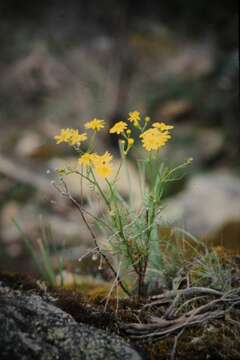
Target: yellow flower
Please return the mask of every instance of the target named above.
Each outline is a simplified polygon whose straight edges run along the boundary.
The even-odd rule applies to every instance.
[[[92,155],[92,160],[94,164],[103,163],[108,163],[112,160],[112,156],[107,150],[103,155],[99,155],[95,153],[93,154]]]
[[[166,131],[167,132],[162,132],[160,131],[156,128],[150,128],[140,135],[140,138],[142,138],[143,147],[148,151],[157,150],[165,145],[167,141],[171,138],[171,135]]]
[[[96,174],[100,176],[101,177],[105,178],[110,176],[112,173],[112,166],[108,164],[102,165],[104,164],[97,166],[95,168]]]
[[[87,136],[86,133],[81,133],[83,134],[79,133],[79,131],[78,130],[74,130],[72,129],[71,135],[69,141],[70,145],[74,145],[79,144],[84,141],[87,140]]]
[[[129,112],[128,116],[129,114],[129,116],[128,120],[132,123],[133,123],[134,126],[138,126],[139,125],[140,117],[140,112],[138,111],[132,111],[134,112]]]
[[[71,145],[74,145],[79,144],[83,141],[87,140],[87,136],[86,133],[84,133],[80,134],[78,130],[72,129],[66,128],[68,129],[61,129],[61,131],[59,135],[57,135],[54,137],[58,145],[59,144],[63,142],[68,143]]]
[[[106,165],[102,165],[95,167],[95,171],[97,175],[103,178],[106,178],[112,175],[112,166],[108,164],[104,164]]]
[[[109,133],[114,134],[114,133],[119,134],[121,134],[127,127],[127,123],[123,122],[124,121],[120,121],[116,123],[109,131]]]
[[[152,126],[155,128],[159,129],[161,131],[166,131],[170,130],[174,128],[174,126],[165,124],[166,123],[160,122],[162,123],[158,122],[154,122]]]
[[[94,118],[94,119],[86,123],[85,124],[85,128],[87,129],[91,129],[97,132],[98,131],[102,129],[100,128],[104,128],[104,122],[105,124],[104,120],[99,120],[101,119]]]
[[[113,170],[112,167],[111,163],[110,163],[112,159],[112,155],[108,152],[104,152],[106,153],[102,155],[95,154],[92,156],[92,160],[96,174],[100,176],[101,177],[105,178],[111,175]]]
[[[134,139],[132,138],[128,138],[128,145],[130,145],[130,146],[134,144]]]
[[[64,142],[68,143],[70,139],[72,134],[72,130],[68,128],[66,129],[61,129],[60,134],[55,136],[54,139],[55,139],[57,144],[59,144],[63,142]]]
[[[94,155],[95,154],[86,153],[82,155],[79,159],[79,164],[85,166],[89,166],[91,162]]]

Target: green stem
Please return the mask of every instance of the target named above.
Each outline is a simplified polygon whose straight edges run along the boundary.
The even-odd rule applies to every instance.
[[[99,192],[104,200],[109,210],[110,211],[111,211],[111,207],[110,203],[104,193],[96,179],[96,178],[92,169],[93,168],[90,168],[90,172],[93,177],[94,181],[93,182],[97,188]]]
[[[117,200],[114,193],[111,183],[106,179],[106,183],[108,184],[114,203],[115,201],[115,206],[117,218],[117,224],[115,221],[115,226],[117,227],[119,234],[119,235],[123,240],[126,246],[127,254],[127,255],[130,260],[134,270],[137,274],[139,272],[135,264],[130,251],[127,239],[126,239],[122,222],[120,212],[119,214],[119,209],[116,200]]]

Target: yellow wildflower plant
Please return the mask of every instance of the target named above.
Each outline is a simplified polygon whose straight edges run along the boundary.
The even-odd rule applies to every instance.
[[[120,121],[116,123],[109,131],[110,134],[114,134],[114,133],[118,134],[118,135],[122,133],[126,130],[128,125],[127,124],[127,123],[123,121]]]
[[[128,116],[129,114],[128,120],[136,127],[140,126],[139,125],[140,119],[141,121],[140,112],[138,111],[132,111],[134,112],[129,112]]]
[[[141,134],[140,137],[142,140],[143,147],[148,151],[157,150],[164,146],[171,137],[171,136],[168,131],[162,132],[156,128],[150,128]]]
[[[86,129],[90,129],[96,132],[100,131],[103,127],[104,129],[105,121],[103,120],[99,120],[101,119],[94,118],[94,119],[88,122],[84,125]]]
[[[61,129],[60,133],[53,138],[55,139],[57,144],[64,143],[62,142],[67,143],[68,143],[72,135],[72,129],[66,128],[68,129]]]
[[[79,166],[74,168],[61,169],[55,172],[59,179],[60,192],[70,200],[78,208],[83,219],[88,228],[95,243],[95,253],[101,258],[105,259],[118,283],[128,296],[137,288],[139,297],[145,295],[145,290],[149,280],[154,278],[154,272],[159,273],[159,267],[156,260],[161,258],[161,247],[156,247],[156,237],[158,233],[159,216],[166,184],[179,178],[179,172],[191,163],[190,159],[172,169],[160,163],[161,158],[159,150],[171,139],[171,131],[174,126],[159,122],[152,122],[149,116],[141,117],[140,112],[136,110],[129,113],[126,121],[118,121],[108,130],[109,134],[119,134],[119,146],[121,158],[119,166],[113,167],[113,155],[107,151],[102,154],[98,154],[95,149],[97,132],[104,128],[105,121],[95,118],[84,125],[85,129],[93,130],[90,136],[75,129],[62,129],[55,139],[58,144],[65,143],[71,145],[76,152]],[[83,203],[74,198],[68,190],[63,178],[71,174],[77,174],[88,183],[93,192],[87,201],[91,204],[101,199],[105,206],[101,209],[105,209],[99,217],[88,211],[88,217],[84,216]],[[138,185],[138,181],[132,179],[127,158],[129,152],[136,144],[140,143],[150,155],[136,160],[139,178],[139,194],[138,199],[134,199],[134,193]],[[105,235],[109,236],[108,249],[110,257],[106,251],[106,246],[98,242],[98,238],[87,221],[91,214]],[[119,190],[118,183],[123,170],[125,174],[129,193],[125,198]],[[136,283],[131,287],[128,277],[124,283],[124,276],[135,273]],[[88,140],[88,145],[85,150],[80,146],[82,142]],[[81,196],[84,196],[84,191],[81,187]],[[132,135],[138,133],[137,138]],[[98,195],[94,199],[94,192]],[[128,264],[125,268],[122,264]],[[117,169],[114,174],[113,168]]]

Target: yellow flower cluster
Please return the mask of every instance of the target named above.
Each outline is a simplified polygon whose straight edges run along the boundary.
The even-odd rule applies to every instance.
[[[84,166],[85,167],[93,165],[92,166],[98,176],[105,178],[111,175],[112,173],[112,167],[111,163],[112,159],[112,155],[108,152],[106,152],[102,155],[99,155],[95,153],[89,154],[91,153],[86,153],[81,156],[79,160],[80,165]]]
[[[142,141],[143,147],[148,151],[157,150],[164,146],[171,137],[169,130],[175,128],[171,125],[168,125],[162,122],[156,122],[152,124],[152,127],[146,130],[147,125],[150,121],[149,117],[144,117],[144,125],[141,125],[141,116],[139,111],[134,111],[129,113],[128,121],[133,124],[134,127],[141,131],[140,138]],[[127,148],[123,150],[126,155],[129,150],[134,143],[134,138],[130,137],[131,131],[128,127],[127,123],[123,121],[119,121],[108,131],[112,134],[120,134],[124,137],[119,141],[124,147],[127,142]]]
[[[71,129],[67,128],[68,129],[61,129],[60,134],[59,134],[54,137],[56,141],[57,144],[64,143],[62,142],[67,143],[73,146],[76,145],[80,145],[83,141],[87,140],[87,134],[85,133],[79,133],[79,131],[75,129]]]
[[[79,131],[75,129],[65,128],[67,129],[61,129],[60,133],[54,137],[55,139],[57,144],[64,143],[62,142],[67,143],[73,146],[76,145],[80,145],[83,141],[87,140],[87,134],[85,133],[79,133]],[[95,132],[97,132],[103,128],[104,128],[105,122],[104,120],[100,120],[100,119],[95,118],[90,121],[85,123],[84,127],[87,129],[91,129]]]
[[[83,152],[80,147],[81,143],[89,138],[86,133],[81,133],[76,129],[69,129],[71,128],[61,129],[59,134],[55,136],[56,144],[67,143],[72,146],[77,146],[77,150],[80,151],[81,155],[78,163],[85,168],[92,167],[96,174],[104,178],[105,178],[111,175],[113,170],[111,162],[112,160],[112,156],[109,152],[105,152],[103,155],[99,155],[93,152],[92,146],[94,142],[94,134],[102,129],[105,125],[105,121],[95,118],[90,121],[86,122],[84,126],[85,128],[94,132],[90,138],[90,144],[86,153]],[[171,137],[170,132],[173,128],[173,125],[168,125],[162,122],[156,122],[152,124],[152,127],[146,129],[150,120],[149,116],[141,120],[141,116],[139,111],[133,111],[128,114],[128,120],[140,133],[139,137],[145,150],[150,151],[154,151],[159,149],[164,146]],[[131,136],[132,130],[128,128],[128,123],[124,121],[119,121],[110,128],[109,133],[114,134],[121,135],[120,143],[124,154],[126,155],[133,145],[135,139]]]

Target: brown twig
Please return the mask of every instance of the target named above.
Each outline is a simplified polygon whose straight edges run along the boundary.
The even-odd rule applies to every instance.
[[[174,339],[177,343],[178,335],[187,328],[198,325],[220,318],[224,317],[227,312],[234,307],[239,306],[240,300],[240,294],[238,289],[224,294],[213,289],[203,288],[199,288],[193,287],[195,288],[182,289],[184,290],[171,291],[161,295],[160,306],[164,303],[166,304],[175,293],[175,298],[173,298],[171,306],[167,308],[162,317],[150,316],[150,323],[144,323],[124,324],[123,329],[131,338],[144,340],[149,339],[154,339],[163,338],[171,335],[176,334],[177,338]],[[179,303],[180,299],[183,294],[188,296],[192,296],[192,300],[200,299],[195,294],[205,294],[219,296],[222,294],[221,297],[210,301],[189,311],[188,311],[176,318],[172,318],[172,314],[176,314],[176,307]],[[175,355],[175,350],[172,351]],[[164,296],[167,298],[164,300]]]
[[[210,295],[221,296],[224,294],[221,292],[213,289],[202,287],[192,287],[190,288],[183,289],[177,290],[172,290],[160,295],[156,295],[151,297],[150,300],[155,300],[151,302],[146,304],[145,304],[143,308],[147,308],[159,305],[162,305],[170,302],[172,298],[176,298],[177,296],[177,302],[181,297],[188,298],[194,296],[199,296]]]

